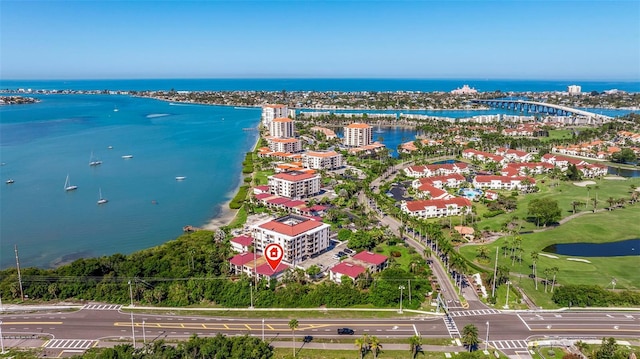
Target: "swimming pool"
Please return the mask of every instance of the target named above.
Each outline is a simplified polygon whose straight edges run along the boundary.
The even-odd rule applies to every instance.
[[[463,196],[469,199],[470,200],[474,200],[482,196],[483,195],[483,191],[479,189],[471,188],[461,188],[458,193]]]

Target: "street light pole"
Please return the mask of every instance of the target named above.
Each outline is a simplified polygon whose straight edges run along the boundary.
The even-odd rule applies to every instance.
[[[134,350],[136,346],[135,332],[134,327],[134,321],[133,312],[131,312],[131,322],[132,336],[133,346]]]
[[[265,339],[264,324],[265,326],[265,320],[263,317],[262,322],[262,341],[266,340]]]
[[[509,296],[510,286],[510,282],[508,279],[507,284],[506,302],[504,308],[507,309],[509,308],[508,300]]]
[[[131,280],[128,281],[130,296],[130,307],[133,307],[133,300],[132,289],[132,285]]]
[[[143,344],[146,346],[146,338],[145,327],[145,323],[146,323],[144,319],[142,322]]]
[[[2,322],[0,319],[0,342],[1,350],[0,354],[5,354],[4,344],[3,340],[2,331]]]
[[[485,344],[485,350],[488,350],[489,331],[490,326],[489,321],[486,322],[487,328]]]
[[[250,281],[249,285],[250,287],[250,309],[253,309],[254,308],[253,301],[253,291],[252,289],[253,285]]]
[[[400,298],[400,306],[399,313],[402,314],[402,298],[403,290],[406,288],[402,285],[400,285],[399,288],[401,293]]]

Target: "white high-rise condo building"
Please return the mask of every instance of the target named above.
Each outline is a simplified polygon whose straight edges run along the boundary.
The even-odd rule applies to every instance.
[[[262,107],[262,120],[264,125],[269,128],[272,121],[277,118],[287,117],[288,113],[288,109],[286,105],[280,104],[269,104]]]
[[[352,123],[344,128],[344,145],[351,147],[360,147],[368,145],[373,142],[372,137],[372,129],[369,125],[362,123]]]
[[[567,88],[567,92],[571,95],[580,94],[581,92],[581,86],[577,85],[569,85]]]
[[[271,137],[282,138],[290,138],[295,137],[295,128],[294,121],[288,118],[284,117],[280,117],[272,120],[269,127]]]

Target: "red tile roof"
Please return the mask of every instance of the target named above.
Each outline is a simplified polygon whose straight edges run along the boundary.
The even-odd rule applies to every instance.
[[[430,207],[434,206],[437,208],[445,209],[447,206],[455,204],[458,207],[471,207],[471,201],[465,198],[459,197],[455,197],[450,199],[430,200],[410,201],[406,202],[407,209],[412,212],[424,210],[426,207]]]
[[[388,257],[383,255],[374,253],[367,251],[362,251],[353,256],[353,259],[359,260],[368,263],[379,265],[385,262],[388,258]]]
[[[317,176],[316,175],[315,173],[304,173],[296,171],[293,171],[285,173],[280,173],[272,176],[275,178],[293,182],[306,180]]]
[[[288,118],[280,117],[282,118],[276,118],[272,121],[275,122],[292,122],[292,120]]]
[[[324,158],[338,156],[339,154],[335,151],[318,152],[316,151],[309,151],[305,154],[308,156],[313,157],[320,157]]]
[[[243,266],[248,263],[254,260],[254,254],[252,253],[245,252],[235,255],[232,259],[231,257],[230,263],[231,263],[237,266]]]
[[[289,266],[281,262],[276,268],[274,271],[269,264],[265,263],[257,267],[256,270],[257,274],[262,275],[271,276],[269,277],[274,276],[288,269],[290,267]]]
[[[354,279],[360,274],[365,272],[366,270],[364,267],[354,264],[346,262],[341,262],[335,266],[330,269],[331,272],[338,274],[346,275]]]
[[[529,177],[521,176],[512,177],[492,175],[479,175],[475,177],[475,182],[480,183],[488,183],[494,181],[499,181],[503,183],[509,183],[515,181],[523,181],[527,178],[532,185],[536,183],[535,179]]]
[[[230,241],[240,244],[242,246],[250,246],[253,242],[253,238],[249,236],[239,236],[234,238]]]
[[[371,128],[369,125],[362,123],[352,123],[345,127],[350,128],[358,128],[362,129]]]
[[[308,231],[314,229],[323,225],[323,223],[303,217],[299,216],[295,216],[289,215],[260,225],[259,227],[268,230],[293,237]],[[294,224],[288,224],[287,221],[288,218],[294,218]]]

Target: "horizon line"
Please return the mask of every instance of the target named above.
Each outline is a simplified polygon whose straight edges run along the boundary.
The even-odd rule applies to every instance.
[[[602,82],[611,82],[640,83],[640,79],[626,79],[606,78],[608,79],[588,78],[581,79],[573,78],[516,78],[506,77],[486,78],[436,77],[305,77],[287,76],[281,77],[273,76],[258,76],[256,77],[133,77],[129,78],[123,77],[69,78],[0,78],[0,83],[7,81],[104,81],[141,80],[392,80],[439,81],[443,80],[454,81],[545,81]]]

